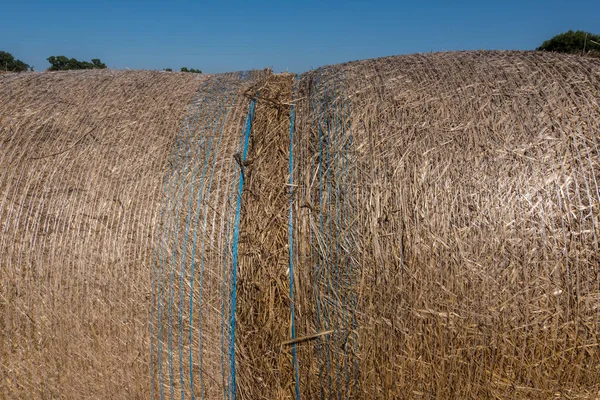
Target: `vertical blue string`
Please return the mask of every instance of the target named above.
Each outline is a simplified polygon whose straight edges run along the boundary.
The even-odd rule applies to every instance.
[[[186,170],[193,161],[192,150],[195,146],[195,142],[194,133],[196,129],[196,124],[188,127],[190,134],[189,138],[186,143],[185,151],[182,158],[181,169],[178,171],[181,176],[177,182],[177,187],[172,218],[174,227],[173,232],[173,243],[171,251],[171,263],[165,260],[165,265],[170,265],[169,270],[170,270],[168,306],[168,360],[169,380],[171,399],[175,398],[175,391],[173,361],[173,310],[175,307],[175,274],[177,263],[177,250],[179,246],[181,221],[179,217],[185,195],[186,180],[185,177]],[[209,99],[214,102],[214,96]],[[201,143],[204,138],[200,136]]]
[[[293,102],[298,84],[298,77],[296,74],[295,82],[292,94],[292,103],[290,113],[290,131],[289,135],[290,139],[289,154],[289,229],[288,233],[289,237],[289,273],[290,295],[291,323],[291,338],[293,341],[296,337],[295,320],[294,287],[294,271],[293,228],[293,150],[294,136],[295,114],[295,107]],[[292,352],[293,366],[295,378],[295,392],[296,400],[300,400],[300,389],[299,370],[296,343],[292,343]]]
[[[225,318],[225,307],[226,299],[229,298],[231,293],[227,286],[229,278],[227,273],[228,263],[228,258],[226,255],[223,259],[223,280],[221,302],[221,366],[222,384],[224,388],[223,393],[223,398],[228,400],[231,391],[229,388],[230,382],[225,382],[226,377],[225,376],[226,369],[225,364],[225,354],[230,350],[225,348]],[[230,230],[230,220],[228,217],[227,219],[225,231],[226,232],[225,239],[225,248],[229,250],[230,242],[229,232]],[[228,202],[229,205],[233,203],[233,194],[235,190],[235,182],[233,182]],[[243,144],[243,138],[240,147],[241,151]]]
[[[225,349],[225,329],[225,305],[226,299],[231,300],[231,292],[227,285],[229,282],[228,269],[228,257],[223,257],[223,275],[224,273],[221,307],[221,328],[222,332],[221,343],[221,361],[222,383],[224,388],[228,389],[223,391],[223,398],[225,399],[229,398],[231,393],[230,386],[231,383],[229,379],[226,386],[225,379],[225,374],[226,370],[225,363],[225,354],[229,352],[229,343]],[[235,188],[239,181],[233,179],[228,203],[229,205],[233,204]],[[238,148],[238,153],[242,152],[245,140],[245,132],[243,129],[242,134],[242,139]],[[228,233],[225,236],[225,248],[230,250],[230,238]],[[226,227],[225,231],[229,233],[231,224],[229,217],[226,223]],[[238,166],[239,173],[241,176],[241,170]]]
[[[223,259],[223,279],[221,303],[221,329],[222,333],[221,340],[221,363],[222,383],[223,387],[228,389],[223,391],[223,398],[226,399],[231,395],[231,378],[230,376],[226,386],[225,379],[225,374],[226,370],[225,365],[225,354],[230,350],[225,348],[225,332],[226,328],[225,319],[225,305],[226,299],[231,299],[231,291],[227,287],[229,280],[227,265],[228,258],[226,255]],[[230,239],[229,234],[231,222],[229,218],[227,218],[225,232],[228,232],[225,236],[225,248],[230,250]],[[232,181],[232,186],[228,202],[228,204],[233,204],[233,195],[235,191],[236,181],[234,178]],[[245,140],[245,132],[243,129],[242,134],[242,139],[239,148],[239,152],[241,153],[243,149]],[[239,79],[243,80],[247,80],[251,77],[249,73],[240,73]],[[241,176],[241,168],[239,172]]]
[[[235,358],[235,335],[236,313],[237,291],[238,246],[239,240],[239,227],[241,212],[242,195],[244,180],[244,174],[242,169],[239,181],[238,194],[235,217],[232,248],[232,277],[231,300],[230,333],[230,354],[231,388],[230,386],[232,400],[236,399],[236,381]],[[250,105],[247,117],[245,129],[245,138],[243,152],[241,158],[242,165],[239,167],[243,169],[243,163],[246,159],[248,147],[255,107],[255,99],[253,99]]]

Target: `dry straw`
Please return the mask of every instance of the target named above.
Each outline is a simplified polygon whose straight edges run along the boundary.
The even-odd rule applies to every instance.
[[[304,344],[299,354],[304,398],[598,398],[600,387],[600,196],[598,182],[600,178],[600,64],[595,59],[530,52],[464,52],[393,57],[328,67],[303,75],[300,81],[297,128],[295,181],[299,184],[295,203],[298,270],[299,336],[335,329],[331,336]]]
[[[294,399],[293,347],[298,351],[301,398],[597,398],[600,392],[600,149],[600,64],[593,58],[529,52],[460,52],[383,58],[322,68],[302,75],[297,90],[292,187],[288,177],[290,108],[295,77],[262,72],[206,78],[190,74],[103,71],[47,74],[5,74],[0,81],[0,398],[115,398],[232,397],[231,349],[235,350],[236,395],[244,399]],[[239,230],[235,348],[230,341],[234,228]],[[292,193],[294,297],[290,299],[288,245],[289,189]],[[247,158],[240,151],[251,98],[256,102]],[[235,217],[240,176],[244,177],[239,227]],[[296,338],[291,338],[291,303],[295,305]]]
[[[0,398],[10,399],[55,398],[84,399],[119,398],[149,398],[148,349],[148,320],[151,292],[150,281],[162,185],[170,152],[186,110],[206,78],[194,75],[145,72],[93,71],[87,72],[12,74],[0,76]]]
[[[243,195],[242,218],[240,222],[240,255],[238,293],[237,369],[240,377],[238,386],[240,398],[249,399],[276,399],[289,398],[293,388],[292,362],[289,351],[282,351],[281,343],[290,338],[290,314],[288,260],[288,209],[289,199],[288,170],[290,101],[295,78],[293,74],[282,74],[269,77],[252,95],[257,94],[256,111],[248,156],[245,165],[246,178]]]

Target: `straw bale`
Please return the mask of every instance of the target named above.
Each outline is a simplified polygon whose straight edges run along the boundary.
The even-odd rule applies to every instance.
[[[591,58],[532,52],[461,52],[390,57],[322,68],[300,76],[294,180],[298,185],[294,204],[298,272],[295,302],[301,311],[297,324],[300,337],[334,331],[303,344],[299,350],[303,398],[597,398],[600,388],[600,195],[598,184],[600,177],[600,62]]]
[[[153,72],[87,71],[52,73],[8,74],[0,78],[0,398],[12,399],[19,398],[148,398],[148,319],[151,291],[150,281],[162,185],[170,152],[188,106],[207,77],[188,74],[169,74]]]
[[[533,52],[455,52],[382,58],[325,67],[301,75],[293,94],[294,76],[261,71],[213,76],[174,73],[109,71],[11,74],[0,75],[0,398],[107,398],[212,398],[272,399],[295,398],[295,368],[291,352],[296,348],[301,398],[597,398],[600,392],[600,147],[600,63],[596,58]],[[295,104],[292,186],[288,172],[291,104]],[[243,154],[246,127],[252,127],[247,156]],[[293,255],[288,247],[290,222],[293,232]],[[295,283],[290,297],[290,272]]]

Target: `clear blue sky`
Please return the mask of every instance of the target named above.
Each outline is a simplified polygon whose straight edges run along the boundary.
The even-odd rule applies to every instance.
[[[451,50],[496,49],[534,49],[544,40],[569,29],[600,33],[600,0],[558,1],[554,0],[454,1],[383,1],[375,2],[351,0],[315,1],[311,0],[289,1],[198,1],[56,0],[52,1],[0,0],[1,19],[0,48],[40,70],[49,67],[46,58],[51,55],[62,55],[88,61],[92,58],[99,58],[111,68],[152,69],[191,67],[210,73],[272,67],[277,71],[302,72],[323,65],[359,59],[399,54]]]

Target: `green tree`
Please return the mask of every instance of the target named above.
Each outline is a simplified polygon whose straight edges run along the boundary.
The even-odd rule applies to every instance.
[[[165,68],[164,71],[168,72],[172,72],[172,69],[170,68]]]
[[[197,73],[201,74],[202,72],[201,70],[192,68],[188,69],[187,67],[183,67],[179,70],[182,72],[186,72]]]
[[[557,35],[543,43],[537,50],[550,51],[565,53],[598,52],[600,52],[600,36],[583,31],[574,31],[570,30],[570,31]]]
[[[80,70],[83,69],[105,69],[108,67],[99,59],[92,59],[91,62],[81,61],[74,58],[69,59],[65,56],[50,56],[47,60],[51,65],[48,69],[48,71]]]
[[[0,71],[23,72],[29,70],[30,66],[22,61],[17,59],[15,59],[13,55],[9,53],[4,51],[0,51]]]
[[[91,59],[91,62],[94,67],[98,69],[105,69],[108,67],[103,63],[102,63],[100,59]]]

